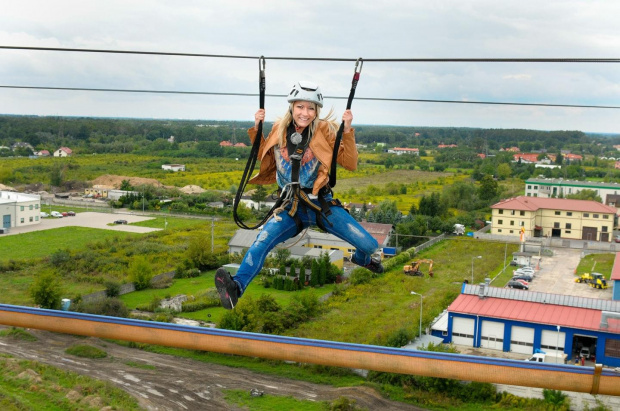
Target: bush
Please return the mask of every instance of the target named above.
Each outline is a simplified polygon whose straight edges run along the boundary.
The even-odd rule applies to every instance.
[[[153,276],[152,268],[145,258],[138,258],[133,262],[129,268],[129,276],[131,280],[134,284],[137,291],[145,289],[149,287]]]
[[[107,353],[99,348],[88,345],[79,345],[70,347],[65,350],[65,353],[79,357],[95,359],[107,357]]]
[[[129,310],[122,301],[117,298],[106,298],[87,302],[83,301],[75,306],[75,311],[92,314],[116,317],[127,318],[129,317]]]
[[[399,348],[407,345],[412,338],[412,333],[406,329],[399,329],[396,333],[389,336],[387,341],[385,345],[389,347],[394,347]]]
[[[62,290],[60,281],[56,273],[49,271],[38,276],[30,289],[30,294],[34,301],[34,303],[42,308],[53,309],[59,309],[61,305],[61,300]]]
[[[59,250],[50,255],[50,263],[55,267],[62,267],[62,266],[70,261],[71,256],[69,252],[65,250]]]
[[[106,291],[105,289],[106,295],[106,296],[111,298],[118,297],[120,294],[121,284],[117,282],[113,281],[109,281],[105,283]]]

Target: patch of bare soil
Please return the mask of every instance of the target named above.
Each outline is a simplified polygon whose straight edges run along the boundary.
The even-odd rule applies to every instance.
[[[128,180],[131,185],[135,187],[142,185],[152,185],[158,187],[162,187],[162,184],[158,180],[149,178],[134,177],[111,175],[103,175],[98,177],[92,181],[92,185],[98,185],[116,189],[120,189],[123,180]]]
[[[234,389],[246,390],[257,389],[268,395],[289,396],[303,400],[322,401],[332,401],[340,397],[353,398],[358,406],[370,410],[420,410],[420,408],[386,399],[370,387],[347,387],[339,388],[265,375],[242,369],[195,361],[188,359],[142,351],[117,345],[95,338],[85,338],[30,329],[29,333],[37,337],[38,341],[32,342],[0,337],[0,352],[10,354],[16,357],[40,362],[109,382],[123,389],[136,398],[145,410],[197,410],[201,409],[220,410],[236,409],[224,400],[223,390]],[[64,353],[67,348],[79,344],[88,344],[96,346],[107,352],[108,357],[103,359],[78,358]]]

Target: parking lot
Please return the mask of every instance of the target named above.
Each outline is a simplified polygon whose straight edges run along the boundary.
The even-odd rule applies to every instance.
[[[40,219],[40,223],[36,224],[18,227],[12,227],[7,235],[13,235],[35,231],[44,230],[62,227],[75,226],[138,233],[145,233],[162,230],[158,228],[141,227],[129,225],[129,224],[153,219],[153,217],[148,217],[129,214],[119,214],[92,212],[83,212],[69,217],[57,218],[49,217]],[[128,224],[117,225],[112,223],[117,220],[126,220]]]
[[[533,280],[529,285],[529,290],[533,291],[582,297],[594,298],[611,299],[612,295],[611,287],[605,290],[592,288],[587,284],[575,282],[575,271],[581,259],[582,250],[569,248],[553,248],[554,255],[550,257],[543,257],[541,264]],[[514,271],[517,267],[510,267]]]

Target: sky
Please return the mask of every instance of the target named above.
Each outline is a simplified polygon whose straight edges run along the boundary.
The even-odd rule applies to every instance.
[[[8,86],[188,91],[192,92],[258,94],[258,56],[265,56],[266,92],[277,96],[267,98],[265,104],[267,122],[282,116],[287,107],[285,96],[298,79],[318,83],[326,97],[324,109],[333,109],[338,119],[342,116],[355,68],[355,59],[592,58],[620,58],[620,1],[600,0],[477,0],[311,1],[279,0],[269,1],[199,0],[89,0],[2,0],[0,19],[0,46],[119,50],[251,57],[241,58],[187,57],[0,49],[0,87],[0,114],[222,120],[252,120],[259,105],[258,96],[235,96],[16,89]],[[560,63],[384,62],[368,61],[363,64],[353,106],[354,124],[397,125],[420,127],[459,127],[510,128],[620,133],[620,109],[570,108],[363,100],[369,98],[620,106],[620,63]],[[347,61],[276,59],[272,57],[327,59],[343,59]]]

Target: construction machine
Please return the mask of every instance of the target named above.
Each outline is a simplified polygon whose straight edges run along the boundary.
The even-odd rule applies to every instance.
[[[590,284],[593,279],[593,276],[589,273],[584,273],[579,277],[575,278],[575,282],[578,283],[583,283]]]
[[[433,277],[433,260],[427,259],[423,259],[415,261],[411,264],[406,265],[403,267],[403,271],[406,275],[415,276],[419,276],[423,277],[424,275],[420,268],[421,264],[425,263],[429,263],[429,277]]]
[[[592,273],[591,276],[592,276],[592,280],[590,282],[590,286],[597,289],[604,289],[608,288],[607,282],[603,274],[599,273]]]

